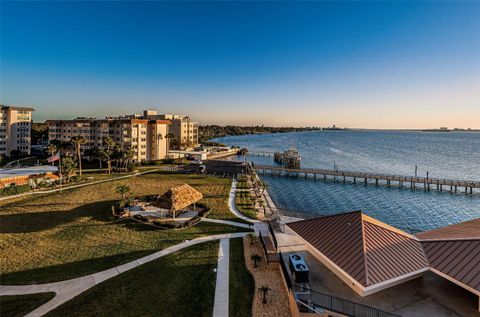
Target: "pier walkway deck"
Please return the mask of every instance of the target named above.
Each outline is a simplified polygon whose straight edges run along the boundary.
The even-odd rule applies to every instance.
[[[394,184],[401,188],[405,187],[404,184],[407,184],[406,188],[410,188],[414,189],[420,186],[429,191],[433,185],[438,191],[443,191],[445,185],[452,192],[457,193],[458,189],[463,189],[465,193],[473,194],[475,189],[480,189],[480,181],[457,180],[453,179],[435,178],[419,177],[389,174],[383,174],[368,172],[362,172],[339,170],[317,169],[302,168],[300,169],[292,169],[280,166],[260,165],[255,165],[252,167],[258,172],[265,175],[292,176],[302,176],[306,179],[310,177],[314,179],[322,178],[325,180],[333,178],[333,182],[339,180],[345,182],[350,182],[357,183],[359,180],[366,184],[373,181],[377,187],[379,185],[379,181],[383,181],[389,187]]]

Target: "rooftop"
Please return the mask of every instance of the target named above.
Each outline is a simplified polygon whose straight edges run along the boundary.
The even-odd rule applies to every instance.
[[[476,295],[480,296],[480,219],[473,220],[418,234],[414,236],[376,220],[364,214],[360,210],[341,214],[288,223],[287,226],[305,242],[311,252],[325,265],[361,296],[366,296],[386,289],[420,276],[429,270],[443,278],[460,286]]]
[[[427,269],[427,261],[420,242],[413,236],[378,221],[364,214],[360,211],[353,212],[301,221],[288,224],[288,226],[313,247],[319,251],[343,271],[365,288]]]
[[[303,255],[310,271],[310,286],[312,290],[372,307],[402,316],[417,317],[433,316],[438,317],[478,317],[479,313],[476,309],[478,302],[478,297],[464,289],[429,271],[424,272],[419,278],[411,280],[365,297],[360,296],[347,285],[326,266],[308,251],[295,251],[294,253]],[[283,253],[284,259],[288,261],[287,256],[292,253]]]

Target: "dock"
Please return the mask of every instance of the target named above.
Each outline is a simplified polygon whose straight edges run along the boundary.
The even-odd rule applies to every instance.
[[[275,153],[274,152],[262,151],[254,151],[250,152],[250,151],[246,154],[249,156],[269,157],[271,157],[273,158]]]
[[[260,165],[255,164],[253,167],[257,172],[264,175],[279,176],[302,177],[306,179],[322,180],[326,181],[329,180],[355,183],[353,184],[362,183],[367,185],[373,182],[375,186],[384,185],[388,187],[409,188],[413,189],[422,188],[427,191],[433,189],[440,191],[448,190],[453,193],[462,192],[473,194],[475,189],[480,189],[480,181],[457,180],[453,179],[435,178],[419,177],[389,174],[383,174],[367,172],[361,172],[340,170],[318,169],[308,169],[310,168],[295,169],[278,166]]]

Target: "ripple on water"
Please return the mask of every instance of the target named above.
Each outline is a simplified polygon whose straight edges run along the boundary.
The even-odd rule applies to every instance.
[[[408,232],[415,233],[465,221],[480,217],[480,195],[453,194],[444,192],[416,190],[393,188],[388,188],[381,186],[353,184],[344,184],[340,182],[306,180],[283,177],[261,176],[269,185],[268,190],[273,200],[280,208],[302,212],[321,216],[335,214],[345,211],[354,210],[362,210],[367,214],[381,221]]]

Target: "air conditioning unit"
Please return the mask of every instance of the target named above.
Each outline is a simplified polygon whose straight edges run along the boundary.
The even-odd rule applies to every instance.
[[[297,254],[290,254],[289,257],[290,270],[291,270],[294,284],[295,283],[302,284],[308,283],[309,281],[309,270],[307,265],[304,259],[301,255]]]

